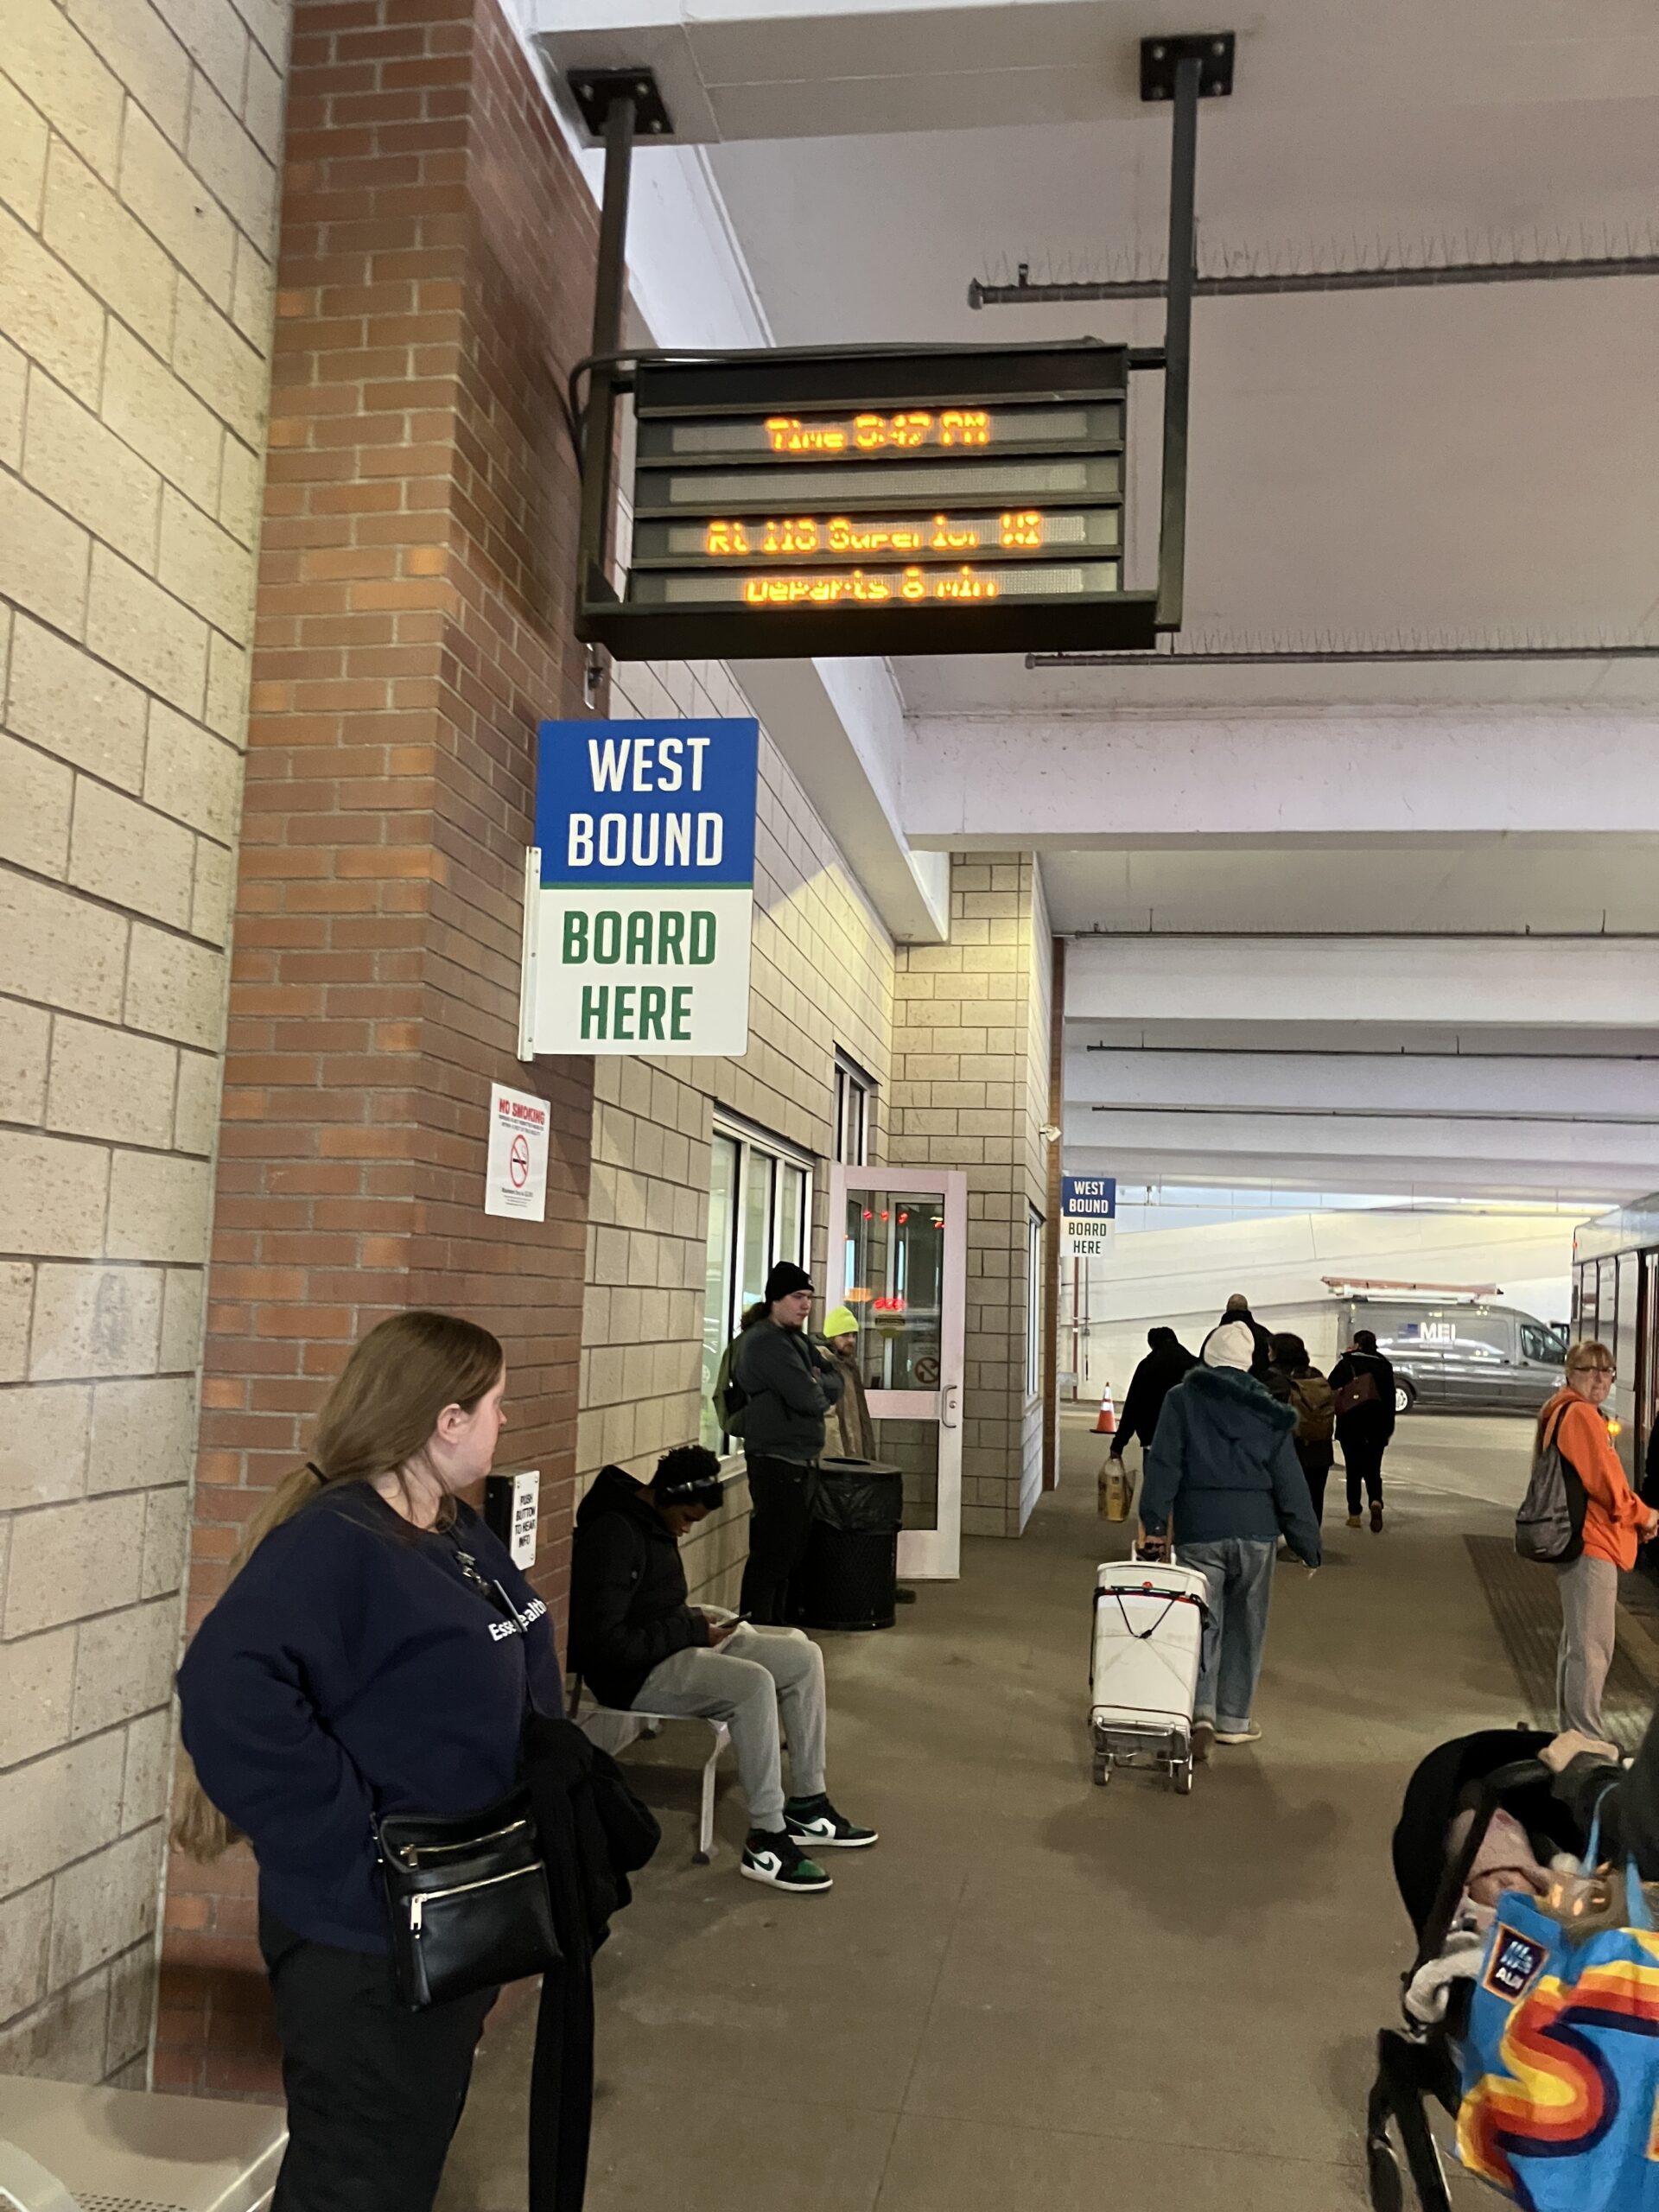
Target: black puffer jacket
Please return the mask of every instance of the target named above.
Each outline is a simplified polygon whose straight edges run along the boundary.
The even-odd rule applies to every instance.
[[[687,1605],[687,1586],[677,1543],[644,1487],[613,1465],[603,1468],[577,1511],[573,1549],[569,1662],[594,1699],[607,1707],[630,1708],[652,1669],[681,1650],[709,1643],[708,1618]]]

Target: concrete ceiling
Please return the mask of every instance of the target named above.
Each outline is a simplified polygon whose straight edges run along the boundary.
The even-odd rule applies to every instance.
[[[1659,278],[1199,302],[1195,310],[1186,648],[1659,640],[1659,548],[1649,489],[1659,477]],[[1200,113],[1200,268],[1218,272],[1656,250],[1659,156],[1659,16],[1624,3],[1445,9],[1399,0],[1360,11],[1284,0],[1255,11],[1241,36],[1236,93]],[[1162,330],[1160,304],[969,310],[968,279],[1007,280],[1026,262],[1034,281],[1160,274],[1166,257],[1168,118],[1129,99],[1090,122],[1008,129],[915,131],[720,145],[709,158],[779,343],[1103,337],[1154,343]],[[1021,662],[971,658],[896,663],[911,712],[1079,713],[1289,701],[1659,702],[1659,664],[1179,671],[1027,671]],[[1160,378],[1139,380],[1132,416],[1131,569],[1148,582],[1154,548]],[[1098,49],[1125,63],[1135,45],[1124,10],[1095,10]],[[1048,10],[1008,9],[1039,54]],[[1480,53],[1448,51],[1447,37],[1478,41]]]
[[[705,143],[875,136],[1015,123],[1048,130],[1063,123],[1132,121],[1139,112],[1136,45],[1141,35],[1190,31],[1193,19],[1186,0],[527,0],[527,27],[556,66],[652,67],[682,139]],[[1245,18],[1231,17],[1261,113],[1414,111],[1425,106],[1528,107],[1544,102],[1617,100],[1659,91],[1659,39],[1642,0],[1465,0],[1453,10],[1436,0],[1395,0],[1356,10],[1319,0],[1260,0]]]
[[[906,738],[890,813],[912,849],[1012,843],[1039,851],[1052,921],[1098,984],[1066,1022],[1066,1164],[1133,1180],[1616,1201],[1659,1185],[1650,942],[1659,932],[1659,661],[1027,669],[1021,659],[894,659]],[[1185,652],[1659,643],[1659,277],[1200,301],[1195,307]],[[655,60],[700,144],[672,174],[682,202],[708,196],[709,234],[729,240],[758,330],[776,344],[1161,339],[1160,302],[969,309],[968,283],[1156,277],[1165,266],[1170,124],[1135,91],[1139,37],[1195,26],[1182,0],[520,0],[550,53],[588,61]],[[1198,197],[1201,271],[1267,273],[1659,252],[1659,14],[1649,0],[1260,0],[1239,31],[1236,92],[1201,110]],[[1129,582],[1148,584],[1155,551],[1161,379],[1141,377],[1130,408]],[[711,343],[712,329],[677,245],[652,270],[659,343]],[[1556,995],[1547,1019],[1529,1003],[1527,934]],[[1185,938],[1179,1007],[1158,970],[1158,938]],[[1367,1058],[1393,1064],[1368,1105]],[[1603,1064],[1630,1064],[1630,1083],[1600,1082]]]

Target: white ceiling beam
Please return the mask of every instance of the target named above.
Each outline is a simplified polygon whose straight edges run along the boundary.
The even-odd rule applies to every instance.
[[[1062,933],[1104,932],[1390,933],[1407,925],[1416,933],[1636,932],[1659,928],[1659,836],[1605,829],[1592,837],[1534,835],[1370,838],[1360,830],[1341,837],[1193,838],[1179,846],[1044,853],[1045,878],[1054,927]]]
[[[1173,1111],[1226,1109],[1246,1112],[1299,1107],[1313,1113],[1437,1115],[1567,1121],[1620,1119],[1659,1128],[1659,1060],[1401,1055],[1361,1052],[1322,1053],[1114,1050],[1096,1052],[1068,1048],[1065,1060],[1065,1090],[1067,1104]]]
[[[1646,1123],[1580,1122],[1573,1124],[1510,1117],[1412,1116],[1264,1110],[1173,1112],[1067,1104],[1065,1127],[1069,1154],[1071,1142],[1111,1152],[1192,1154],[1198,1151],[1211,1161],[1255,1162],[1256,1172],[1275,1172],[1274,1164],[1287,1154],[1306,1160],[1339,1160],[1351,1153],[1391,1160],[1408,1172],[1417,1163],[1462,1164],[1481,1174],[1497,1165],[1546,1170],[1558,1178],[1581,1171],[1616,1174],[1640,1190],[1659,1157],[1659,1121]]]
[[[1086,1019],[1067,1026],[1067,1051],[1079,1051],[1090,1044],[1173,1052],[1331,1054],[1353,1052],[1371,1055],[1439,1055],[1619,1060],[1637,1057],[1659,1061],[1659,1029],[1481,1026],[1465,1033],[1452,1025],[1367,1023],[1359,1035],[1349,1010],[1338,1007],[1313,1010],[1313,1019],[1245,1018],[1200,1024],[1151,1019],[1124,1022]]]
[[[1042,850],[1096,850],[1187,839],[1308,837],[1322,841],[1446,837],[1659,833],[1659,713],[1412,714],[1077,717],[929,715],[911,720],[903,774],[903,817],[912,842],[952,847],[1016,843]]]
[[[1236,1023],[1258,1011],[1264,1018],[1324,1014],[1335,1022],[1449,1025],[1457,1027],[1649,1029],[1659,1024],[1659,948],[1649,938],[1508,937],[1313,938],[1124,936],[1075,940],[1067,950],[1065,1006],[1068,1021],[1147,1018]]]
[[[912,852],[898,823],[897,785],[902,734],[902,709],[886,662],[873,660],[766,660],[730,663],[732,675],[789,766],[893,935],[901,942],[940,943],[950,935],[949,855],[935,852]]]
[[[1612,1144],[1606,1138],[1628,1135],[1615,1126],[1593,1144],[1554,1124],[1414,1122],[1330,1117],[1116,1115],[1067,1109],[1064,1155],[1067,1173],[1113,1175],[1122,1183],[1172,1183],[1206,1187],[1255,1186],[1299,1191],[1495,1198],[1523,1197],[1611,1205],[1641,1197],[1652,1185],[1659,1130],[1649,1130],[1647,1143]]]

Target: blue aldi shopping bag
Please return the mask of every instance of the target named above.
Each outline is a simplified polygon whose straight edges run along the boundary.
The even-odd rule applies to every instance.
[[[1659,1943],[1636,1870],[1626,1870],[1628,1926],[1573,1940],[1524,1892],[1503,1896],[1477,1980],[1463,2056],[1464,2094],[1458,2120],[1458,2149],[1462,2164],[1529,2212],[1659,2212]],[[1595,1867],[1593,1831],[1584,1871]]]

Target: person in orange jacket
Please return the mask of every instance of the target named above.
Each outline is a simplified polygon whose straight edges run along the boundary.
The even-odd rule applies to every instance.
[[[1543,1406],[1536,1434],[1540,1447],[1552,1437],[1584,1489],[1586,1503],[1581,1555],[1556,1569],[1563,1609],[1557,1681],[1560,1729],[1604,1739],[1601,1700],[1615,1646],[1618,1573],[1635,1567],[1638,1543],[1659,1533],[1659,1514],[1644,1503],[1630,1485],[1600,1409],[1616,1377],[1613,1354],[1605,1344],[1588,1339],[1573,1346],[1567,1356],[1565,1385]]]

